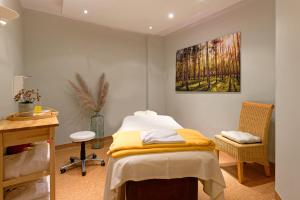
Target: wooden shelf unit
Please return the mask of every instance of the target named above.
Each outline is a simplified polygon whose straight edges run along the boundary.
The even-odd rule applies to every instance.
[[[4,196],[4,188],[26,182],[31,181],[37,180],[45,176],[50,175],[50,199],[55,200],[55,127],[59,125],[58,121],[56,117],[41,119],[36,120],[20,121],[12,121],[4,120],[0,121],[0,200],[3,200]],[[24,176],[7,180],[4,180],[4,169],[3,165],[4,159],[4,150],[6,147],[11,146],[36,142],[40,142],[41,141],[49,141],[50,145],[50,156],[49,169],[41,172],[39,172]]]

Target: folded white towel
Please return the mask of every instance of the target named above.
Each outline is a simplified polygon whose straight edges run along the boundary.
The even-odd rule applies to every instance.
[[[31,174],[37,172],[42,171],[48,169],[49,163],[49,144],[45,142],[37,144],[36,144],[33,149],[29,151],[25,151],[17,154],[9,155],[4,156],[4,178],[5,180]]]
[[[142,131],[141,134],[141,139],[144,144],[151,144],[168,143],[184,143],[185,141],[180,135],[179,136],[175,130],[165,129],[158,129],[156,130]]]
[[[5,192],[5,200],[26,200],[47,199],[50,193],[49,192],[49,186],[48,179],[46,178],[35,181],[24,183],[25,184],[18,185],[12,188]]]
[[[155,111],[147,110],[145,111],[138,111],[134,112],[134,115],[137,116],[157,116],[157,113]]]
[[[258,143],[261,142],[261,138],[253,135],[249,133],[245,132],[237,131],[223,131],[222,130],[221,135],[229,139],[242,144]]]

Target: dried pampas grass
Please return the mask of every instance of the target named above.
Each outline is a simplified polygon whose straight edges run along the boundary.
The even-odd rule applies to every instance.
[[[109,86],[108,82],[105,81],[105,74],[103,73],[100,78],[99,80],[98,87],[97,104],[96,111],[100,112],[102,109],[106,101],[106,97],[108,93]]]
[[[108,83],[105,79],[105,74],[103,73],[100,77],[98,84],[98,89],[96,101],[94,98],[88,86],[79,73],[76,73],[76,78],[78,85],[77,85],[73,82],[69,80],[69,82],[72,88],[73,88],[78,99],[81,104],[85,109],[90,110],[96,112],[100,112],[105,104],[108,93],[109,88],[109,84]]]

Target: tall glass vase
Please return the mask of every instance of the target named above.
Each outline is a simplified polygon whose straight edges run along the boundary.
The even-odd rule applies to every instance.
[[[91,117],[91,128],[90,126],[91,131],[94,131],[96,135],[95,139],[92,145],[92,148],[95,149],[99,149],[103,147],[104,143],[103,144],[104,130],[104,116],[97,112]]]

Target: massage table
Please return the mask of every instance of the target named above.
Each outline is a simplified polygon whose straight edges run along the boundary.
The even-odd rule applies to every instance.
[[[117,158],[109,158],[106,175],[106,182],[104,190],[104,200],[148,200],[146,198],[158,200],[162,199],[166,200],[170,199],[175,200],[182,200],[186,199],[191,200],[197,199],[198,193],[198,180],[202,182],[204,192],[209,195],[211,200],[223,200],[225,184],[218,160],[214,152],[208,151],[183,151],[179,152],[153,153],[150,154],[133,155]],[[149,116],[128,116],[124,118],[122,125],[118,131],[131,131],[157,129],[182,129],[183,127],[179,124],[170,116],[157,115]]]

